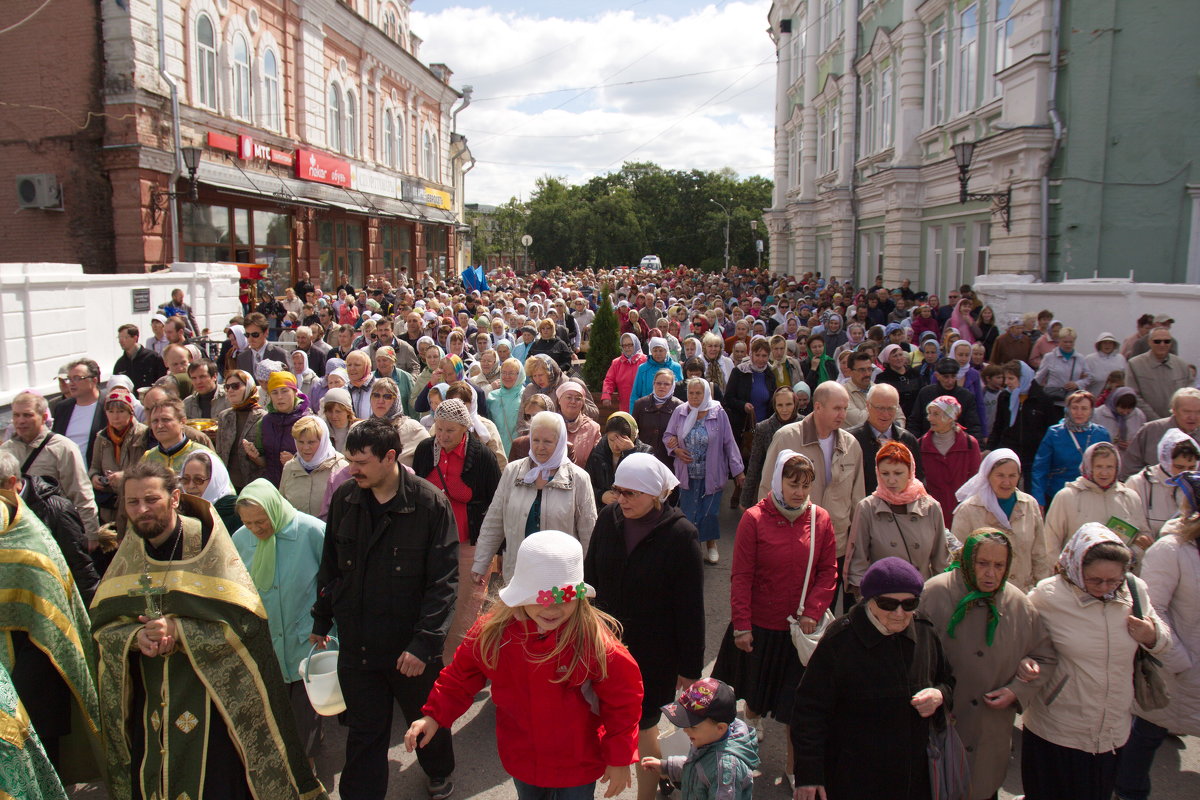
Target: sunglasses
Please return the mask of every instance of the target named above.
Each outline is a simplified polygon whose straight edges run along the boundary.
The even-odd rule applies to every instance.
[[[263,334],[260,332],[251,332],[247,331],[246,334],[249,338],[256,339],[262,338]]]
[[[1170,339],[1154,339],[1151,343],[1158,344],[1169,344],[1174,340]]]
[[[906,612],[912,613],[918,608],[920,600],[918,597],[914,597],[901,600],[896,598],[884,596],[880,596],[873,599],[876,605],[881,610],[887,612],[895,611],[898,607]]]
[[[391,393],[372,393],[371,396],[372,399],[379,399],[394,400],[396,397],[396,395]]]
[[[243,388],[245,384],[233,382],[225,382],[225,390],[237,390]]]
[[[640,492],[620,488],[613,486],[612,491],[619,499],[629,499],[637,496]]]

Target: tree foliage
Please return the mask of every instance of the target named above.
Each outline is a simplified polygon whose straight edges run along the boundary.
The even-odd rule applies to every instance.
[[[658,254],[666,267],[681,263],[705,269],[723,268],[726,214],[713,200],[729,209],[730,264],[735,266],[756,264],[755,239],[767,237],[761,212],[771,204],[772,181],[755,175],[741,180],[732,171],[666,170],[652,163],[626,162],[619,171],[597,176],[581,185],[570,185],[565,179],[549,176],[540,177],[530,200],[522,204],[514,199],[505,205],[505,226],[521,220],[533,240],[529,255],[542,266],[583,267],[635,266],[645,254]],[[750,221],[758,221],[758,232],[751,230]]]
[[[618,323],[607,289],[603,294],[592,324],[587,355],[582,368],[583,375],[588,386],[594,392],[600,392],[606,372],[613,359],[620,354]],[[622,402],[627,402],[627,398],[621,398]]]

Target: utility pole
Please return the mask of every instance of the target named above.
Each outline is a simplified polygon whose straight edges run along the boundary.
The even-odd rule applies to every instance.
[[[710,202],[717,205],[722,209],[725,214],[726,219],[725,226],[725,236],[724,259],[725,271],[728,272],[730,264],[730,219],[731,217],[729,209],[724,205],[710,198]],[[730,198],[729,203],[733,202]]]

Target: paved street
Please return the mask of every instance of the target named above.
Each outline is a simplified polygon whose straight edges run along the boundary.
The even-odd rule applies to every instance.
[[[514,788],[499,763],[494,740],[494,712],[486,689],[468,712],[454,727],[457,762],[455,797],[488,800],[509,800],[515,796]],[[1153,776],[1155,800],[1193,800],[1200,795],[1200,740],[1189,738],[1166,740],[1156,760]],[[722,515],[721,563],[706,567],[708,669],[711,665],[728,622],[728,593],[733,536],[739,516],[725,505]],[[403,751],[402,737],[406,726],[398,711],[393,728],[388,799],[420,800],[425,797],[424,777],[413,756]],[[785,757],[785,728],[769,720],[766,740],[762,749],[762,774],[756,783],[755,797],[781,799],[789,796],[783,773]],[[334,785],[343,760],[345,729],[327,719],[324,751],[317,757],[318,775],[326,786]],[[1018,762],[1014,761],[1000,798],[1009,800],[1021,792]],[[107,796],[102,788],[80,786],[71,796],[80,800],[101,800]],[[622,800],[634,798],[633,790],[620,794]]]

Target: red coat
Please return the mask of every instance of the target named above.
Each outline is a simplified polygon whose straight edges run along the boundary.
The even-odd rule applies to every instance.
[[[613,359],[603,381],[602,392],[602,400],[616,392],[619,398],[618,406],[623,410],[631,408],[632,404],[632,389],[639,366],[648,360],[647,356],[639,352],[630,360],[621,355]]]
[[[744,513],[737,528],[731,578],[731,617],[734,630],[750,630],[752,624],[770,630],[788,630],[787,617],[795,613],[803,593],[811,536],[807,511],[791,523],[780,513],[769,495]],[[813,572],[803,615],[818,621],[833,601],[837,582],[837,549],[834,531],[829,514],[817,505],[815,512],[817,549],[814,557]]]
[[[959,426],[955,442],[946,455],[942,455],[934,444],[932,429],[920,438],[920,462],[925,474],[924,484],[927,491],[941,505],[946,528],[950,528],[954,509],[959,505],[954,493],[977,473],[981,462],[981,453],[978,441]]]
[[[608,653],[606,680],[593,679],[584,687],[586,675],[580,674],[565,682],[553,682],[568,669],[572,655],[568,652],[553,661],[535,665],[530,658],[546,655],[556,646],[556,633],[539,638],[534,622],[513,620],[503,632],[496,669],[489,669],[482,661],[476,642],[482,621],[475,624],[456,651],[452,663],[442,670],[422,712],[447,728],[471,706],[477,694],[489,680],[496,712],[496,736],[501,763],[512,777],[537,787],[556,788],[574,787],[597,781],[608,766],[627,766],[635,760],[643,691],[639,667],[623,645],[618,645]],[[591,706],[586,691],[597,704]],[[598,676],[598,670],[591,669],[586,672]]]

